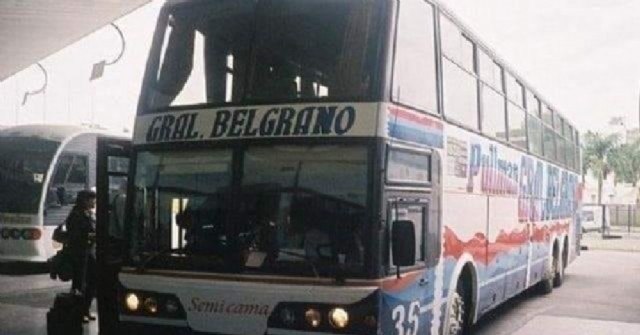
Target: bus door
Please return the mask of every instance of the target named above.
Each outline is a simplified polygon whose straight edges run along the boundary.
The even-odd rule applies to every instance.
[[[435,266],[439,257],[439,246],[436,245],[439,240],[438,236],[439,232],[436,226],[434,225],[435,221],[430,219],[429,214],[429,199],[423,198],[415,198],[411,197],[412,199],[403,198],[397,199],[391,199],[388,203],[389,211],[388,209],[389,221],[392,225],[395,220],[407,220],[413,223],[415,230],[415,266],[400,269],[403,272],[411,272],[422,269],[424,273],[420,274],[416,279],[418,285],[415,286],[415,291],[409,292],[410,300],[405,302],[405,309],[409,315],[421,314],[419,311],[419,306],[426,306],[433,302],[435,277],[432,270]],[[418,328],[413,332],[419,334],[428,333],[427,323],[420,319]],[[431,318],[431,315],[423,315],[419,317]],[[392,254],[390,254],[390,264],[393,264]],[[392,272],[396,271],[392,265]],[[394,324],[399,320],[393,320]]]
[[[117,309],[117,289],[118,281],[117,276],[123,261],[125,244],[123,237],[126,194],[131,146],[130,141],[121,139],[99,138],[97,144],[97,227],[96,231],[97,239],[97,297],[99,320],[99,333],[103,335],[116,334],[118,318]]]

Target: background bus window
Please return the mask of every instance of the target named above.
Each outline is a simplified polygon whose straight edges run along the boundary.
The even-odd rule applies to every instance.
[[[58,198],[57,200],[61,205],[65,205],[75,201],[75,192],[86,189],[88,185],[88,157],[84,155],[63,154],[59,159],[55,171],[55,173],[52,184],[50,188],[54,188],[57,193]]]
[[[82,184],[86,185],[88,181],[88,175],[87,156],[75,156],[74,162],[72,166],[68,176],[67,183],[76,184]]]
[[[433,6],[421,0],[404,0],[399,3],[400,14],[397,30],[393,83],[393,99],[398,102],[434,113],[438,113],[437,100],[435,47],[434,16]]]
[[[3,154],[0,158],[0,210],[4,213],[29,214],[37,214],[40,210],[40,204],[43,194],[43,184],[47,177],[49,167],[58,148],[61,143],[37,138],[0,136],[0,150]]]
[[[60,224],[65,220],[75,202],[77,193],[88,188],[89,182],[89,175],[88,156],[67,153],[60,156],[56,165],[53,179],[49,182],[46,195],[44,217],[44,224],[51,226]]]
[[[71,166],[73,162],[73,156],[67,155],[62,155],[58,160],[57,166],[53,181],[54,185],[60,184],[64,184],[67,178],[68,173]]]

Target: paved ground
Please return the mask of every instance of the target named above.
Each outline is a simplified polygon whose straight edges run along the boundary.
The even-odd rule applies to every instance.
[[[56,293],[69,290],[71,284],[51,280],[48,274],[39,274],[43,269],[30,267],[26,268],[22,267],[17,269],[13,266],[9,268],[5,265],[0,265],[0,335],[46,335],[46,314],[52,303]],[[97,334],[97,326],[93,323],[85,327],[85,334]]]
[[[479,322],[475,335],[493,335],[512,334],[516,335],[551,334],[569,335],[640,334],[640,271],[640,253],[591,250],[584,252],[567,270],[564,285],[549,295],[542,296],[534,292],[528,292],[508,302]]]
[[[583,234],[581,245],[593,250],[606,250],[629,251],[640,252],[640,230],[637,229],[630,232],[625,229],[616,229],[620,227],[613,227],[609,233],[608,231],[608,236],[603,237],[602,233],[594,232]]]
[[[568,268],[565,284],[550,295],[542,296],[530,291],[511,300],[481,320],[475,331],[475,335],[501,335],[505,334],[524,335],[571,335],[640,334],[640,253],[591,250],[585,252]],[[56,293],[68,289],[69,284],[52,281],[46,275],[26,273],[23,271],[8,273],[0,268],[0,335],[46,335],[46,313]],[[95,323],[86,329],[85,334],[96,334]]]

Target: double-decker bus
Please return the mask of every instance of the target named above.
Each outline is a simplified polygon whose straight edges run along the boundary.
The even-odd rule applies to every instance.
[[[565,268],[577,254],[580,155],[577,129],[445,9],[432,0],[223,0],[215,1],[170,1],[162,8],[148,62],[135,126],[125,225],[127,259],[119,275],[119,319],[124,334],[462,334],[484,314],[525,289],[538,285],[545,293],[562,284]]]
[[[43,263],[63,246],[51,239],[54,229],[64,221],[72,208],[78,191],[95,187],[96,177],[95,171],[97,138],[101,136],[118,137],[98,129],[69,125],[22,125],[0,129],[0,262],[26,262]]]

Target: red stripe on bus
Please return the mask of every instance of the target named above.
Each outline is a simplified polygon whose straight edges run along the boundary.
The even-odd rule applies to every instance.
[[[526,244],[529,238],[528,228],[526,226],[522,229],[516,229],[509,233],[501,231],[494,242],[487,241],[486,236],[482,233],[476,233],[472,238],[467,241],[462,241],[451,228],[445,226],[444,243],[444,256],[459,259],[464,253],[468,253],[473,257],[474,261],[487,265],[494,261],[499,255],[521,247],[522,245]],[[531,242],[548,242],[552,234],[557,234],[568,233],[570,224],[557,222],[552,224],[533,224],[533,232],[531,235]]]

